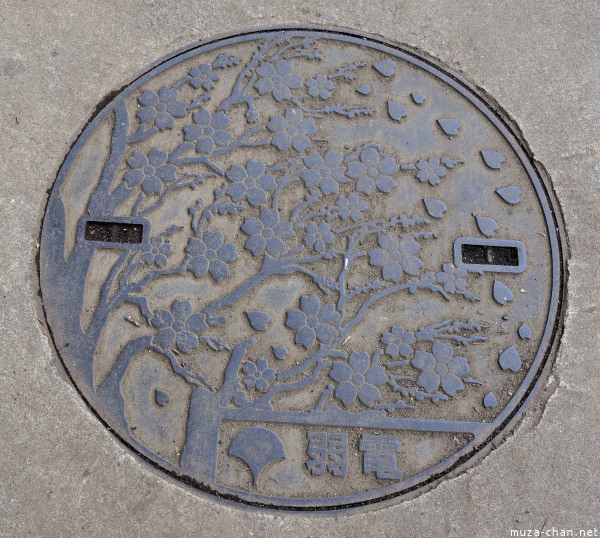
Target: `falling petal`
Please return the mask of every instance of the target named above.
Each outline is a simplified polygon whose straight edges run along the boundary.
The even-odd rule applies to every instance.
[[[454,119],[439,119],[437,121],[443,131],[448,135],[453,136],[458,134],[458,131],[461,127],[460,123]]]
[[[411,96],[414,102],[419,105],[423,103],[425,100],[425,96],[421,94],[417,93],[412,93]]]
[[[275,356],[278,360],[282,360],[285,359],[286,355],[287,355],[288,351],[285,347],[276,346],[272,346],[272,349]]]
[[[516,373],[521,367],[522,362],[519,354],[514,346],[511,346],[502,353],[499,358],[499,363],[503,370],[508,369]]]
[[[267,327],[267,324],[271,322],[271,318],[266,312],[256,311],[245,311],[246,314],[250,323],[255,330],[261,331],[265,331]]]
[[[391,60],[384,60],[373,65],[374,68],[383,75],[387,77],[394,76],[396,69],[396,63]]]
[[[364,95],[369,95],[371,92],[372,91],[369,85],[365,84],[365,85],[360,86],[356,91],[361,94]]]
[[[486,408],[492,408],[496,407],[497,403],[497,401],[496,397],[493,392],[490,392],[486,394],[484,398],[483,403]]]
[[[521,190],[514,186],[510,186],[496,190],[497,194],[503,198],[507,202],[512,205],[516,204],[520,202],[520,195],[522,194]]]
[[[397,103],[393,101],[388,101],[388,112],[391,118],[395,120],[400,122],[403,118],[407,116],[407,109],[404,105]]]
[[[163,407],[169,402],[170,398],[168,393],[159,389],[155,389],[155,400],[158,405],[162,407]]]
[[[520,327],[518,333],[521,339],[531,339],[532,334],[531,330],[527,324],[523,323]]]
[[[501,165],[505,160],[505,158],[501,153],[494,151],[481,151],[481,154],[487,166],[493,169],[500,169]]]
[[[491,218],[479,216],[476,216],[476,221],[479,228],[482,234],[486,235],[488,237],[493,237],[494,233],[499,227],[495,220]]]
[[[437,218],[442,218],[443,213],[447,211],[447,208],[443,201],[432,199],[422,199],[428,212],[432,217]]]
[[[493,294],[494,298],[499,304],[503,305],[507,302],[512,301],[514,297],[512,291],[508,287],[496,280],[494,281]]]

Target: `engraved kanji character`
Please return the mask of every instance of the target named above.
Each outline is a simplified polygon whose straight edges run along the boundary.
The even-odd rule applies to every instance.
[[[320,475],[324,473],[326,469],[335,476],[340,476],[345,475],[347,468],[347,434],[318,432],[308,432],[309,443],[307,452],[311,459],[306,464],[312,475]]]
[[[396,456],[396,452],[400,452],[401,446],[394,435],[377,435],[363,434],[358,448],[364,453],[363,468],[363,473],[376,472],[377,478],[392,479],[396,479],[401,477],[401,471],[396,468],[397,463]]]

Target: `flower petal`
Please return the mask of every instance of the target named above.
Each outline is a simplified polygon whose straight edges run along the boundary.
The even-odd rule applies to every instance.
[[[283,253],[288,249],[285,244],[280,238],[276,237],[272,237],[267,240],[267,250],[272,256],[277,257]]]
[[[349,360],[349,364],[354,372],[365,373],[369,367],[370,361],[369,355],[365,352],[357,352],[353,351],[350,355]]]
[[[164,86],[159,90],[158,95],[159,99],[164,103],[168,103],[175,100],[177,94],[177,90],[166,86]]]
[[[157,94],[151,90],[144,90],[138,98],[139,103],[145,106],[152,106],[158,103],[159,99]]]
[[[284,82],[286,86],[292,89],[297,89],[302,88],[303,84],[303,79],[301,75],[292,73],[284,77]]]
[[[265,165],[263,162],[254,160],[255,159],[250,159],[246,165],[246,170],[249,175],[253,177],[257,178],[263,174],[265,169]]]
[[[159,112],[155,119],[155,125],[161,130],[169,129],[173,128],[174,124],[174,120],[172,116],[166,112]]]
[[[266,190],[271,190],[275,188],[276,187],[275,178],[271,175],[262,175],[258,180],[258,185],[261,189]]]
[[[384,175],[380,175],[376,180],[376,185],[378,189],[382,192],[387,193],[391,192],[391,189],[397,185],[392,178]]]
[[[275,380],[275,376],[276,377],[273,369],[269,368],[263,371],[263,379],[265,379],[267,381],[271,381]]]
[[[366,371],[365,376],[366,381],[372,385],[380,385],[386,382],[388,378],[385,372],[385,368],[382,366],[373,366]]]
[[[279,84],[274,86],[272,94],[275,100],[278,102],[292,98],[291,97],[291,91],[285,84]]]
[[[420,350],[415,351],[415,356],[411,362],[411,365],[418,369],[423,370],[432,370],[436,365],[436,361],[434,357],[431,353]]]
[[[255,207],[258,205],[266,203],[267,199],[266,194],[263,190],[257,187],[253,187],[248,190],[247,195],[247,199],[250,204]]]
[[[293,66],[292,62],[284,60],[285,59],[279,59],[276,63],[275,65],[275,69],[276,73],[282,76],[284,76],[289,75],[292,71],[293,70]]]
[[[218,249],[217,252],[218,259],[226,263],[230,263],[236,259],[237,255],[236,248],[234,244],[225,244]]]
[[[169,311],[161,309],[156,311],[155,312],[151,322],[154,327],[159,328],[163,328],[168,327],[172,324],[174,320],[173,315]]]
[[[239,201],[245,196],[247,189],[243,182],[237,182],[230,185],[229,186],[226,191],[233,201]]]
[[[340,400],[341,400],[343,404],[347,406],[354,401],[357,395],[357,390],[356,386],[349,381],[347,381],[342,383],[336,388],[335,393],[335,397]]]
[[[239,182],[244,180],[247,176],[246,170],[242,167],[238,165],[233,165],[227,170],[226,174],[227,178],[235,182]]]
[[[311,135],[319,131],[315,124],[313,119],[307,119],[302,121],[298,124],[298,128],[299,132],[305,135]]]
[[[300,109],[296,108],[288,108],[285,112],[284,116],[288,123],[292,125],[298,125],[302,120],[302,113]]]
[[[168,350],[174,345],[175,341],[176,334],[174,330],[169,327],[161,330],[157,334],[154,339],[155,343],[164,350]]]
[[[330,177],[326,177],[321,180],[320,184],[320,188],[324,195],[335,194],[339,193],[339,187],[337,182]]]
[[[193,121],[197,124],[203,126],[209,126],[212,118],[210,113],[205,109],[201,109],[193,113]]]
[[[186,105],[182,102],[178,101],[175,101],[168,104],[167,109],[168,113],[175,117],[184,117],[187,113],[187,109]]]
[[[162,189],[162,184],[160,180],[155,176],[146,176],[142,184],[142,188],[146,195],[150,195],[155,193],[159,193]]]
[[[288,125],[284,118],[275,115],[270,117],[270,122],[267,124],[267,128],[273,132],[281,132],[286,130]]]
[[[395,163],[393,157],[385,157],[378,163],[378,168],[381,174],[389,175],[393,174],[399,170],[399,166]]]
[[[187,269],[191,270],[196,278],[200,278],[202,276],[207,273],[208,267],[208,261],[203,257],[196,257],[188,262]]]
[[[197,313],[192,315],[187,318],[186,325],[187,329],[196,333],[199,333],[207,329],[206,319],[206,315]]]
[[[465,375],[469,372],[470,368],[469,368],[467,359],[464,357],[455,357],[449,362],[448,367],[450,373],[457,376],[461,376]]]
[[[347,175],[355,179],[361,178],[365,176],[366,172],[366,168],[361,162],[357,161],[352,161],[348,164]]]
[[[214,143],[218,146],[222,147],[227,146],[232,139],[233,139],[233,135],[228,131],[223,130],[219,130],[214,133],[213,137]]]
[[[436,391],[439,387],[440,379],[439,375],[434,372],[430,371],[423,371],[417,379],[417,385],[425,389],[428,393],[432,393]]]
[[[287,319],[285,325],[293,329],[298,329],[302,327],[306,324],[306,315],[302,312],[294,309],[287,311]]]
[[[172,305],[171,310],[175,318],[181,320],[185,320],[191,315],[192,311],[191,302],[189,301],[183,301],[175,300]]]
[[[375,401],[381,399],[381,394],[377,388],[367,383],[365,383],[358,388],[358,397],[361,402],[366,406],[371,407]]]
[[[259,358],[256,362],[256,366],[258,370],[262,372],[263,371],[268,367],[268,362],[267,360],[263,358]]]
[[[279,219],[279,214],[277,209],[266,209],[266,208],[261,211],[261,220],[264,226],[272,228],[278,223]]]
[[[193,125],[188,125],[183,128],[184,132],[184,139],[187,141],[196,141],[201,137],[203,132],[202,128],[198,125],[192,124]]]
[[[343,154],[341,152],[337,152],[330,148],[325,154],[323,158],[326,165],[330,168],[335,168],[339,166],[342,162],[343,158]]]
[[[244,223],[241,228],[243,232],[249,235],[254,235],[260,233],[263,229],[263,225],[260,220],[254,217],[247,217]]]
[[[305,184],[306,187],[313,187],[319,184],[321,180],[321,176],[319,172],[315,170],[310,169],[305,171],[301,174],[301,178]]]
[[[291,140],[291,138],[289,134],[285,132],[281,132],[273,136],[271,143],[275,146],[281,151],[282,151],[289,147]]]
[[[336,381],[340,383],[350,380],[353,372],[351,368],[344,362],[339,361],[335,361],[330,371],[329,376]]]
[[[420,270],[423,266],[423,263],[417,258],[413,256],[409,256],[401,259],[400,264],[403,270],[410,275],[418,275]]]
[[[321,306],[319,300],[317,296],[313,294],[314,295],[308,296],[302,296],[300,302],[301,310],[305,313],[310,316],[316,316],[319,312]]]
[[[311,147],[311,143],[309,139],[305,136],[301,134],[298,134],[292,137],[292,146],[296,151],[301,152],[305,150],[310,147]]]
[[[379,245],[383,248],[387,250],[388,252],[392,252],[398,250],[398,239],[393,233],[389,232],[384,235],[378,237],[378,241]]]
[[[450,374],[443,375],[441,380],[442,388],[449,396],[453,396],[456,392],[462,390],[464,387],[462,380],[454,375]]]
[[[413,255],[417,253],[420,248],[419,243],[412,237],[403,237],[399,242],[397,248],[405,255]]]
[[[368,252],[370,259],[370,264],[375,266],[379,266],[383,267],[389,260],[389,253],[382,249],[377,248],[372,250]]]
[[[177,347],[181,352],[186,353],[198,347],[198,340],[195,334],[189,331],[182,331],[176,335],[176,341]]]
[[[383,268],[382,275],[385,280],[390,280],[396,282],[398,282],[402,277],[403,272],[401,267],[398,262],[389,261]]]
[[[438,362],[447,363],[452,358],[453,354],[453,349],[451,344],[447,343],[435,342],[432,348],[433,354]]]
[[[365,150],[361,152],[360,159],[362,163],[363,163],[368,167],[376,167],[379,162],[379,157],[377,151],[373,148]]]
[[[304,326],[296,333],[295,343],[303,346],[308,349],[314,343],[315,339],[315,331],[311,328]]]
[[[324,166],[324,160],[317,152],[313,151],[303,160],[308,167],[318,171],[320,169]]]
[[[260,77],[265,78],[274,76],[276,73],[275,68],[269,63],[262,63],[256,71],[256,72],[259,76]]]
[[[134,187],[140,184],[144,177],[143,171],[135,169],[137,170],[130,170],[124,175],[124,179],[125,179],[129,187]]]
[[[215,232],[207,231],[204,236],[204,241],[206,245],[209,249],[218,249],[222,245],[223,241],[223,234],[219,231]]]
[[[138,110],[136,114],[139,119],[142,123],[150,123],[156,116],[156,110],[152,107],[144,107]]]
[[[284,239],[292,237],[294,234],[293,228],[291,222],[282,222],[273,228],[274,231],[277,237]]]
[[[326,344],[330,344],[337,335],[337,329],[333,325],[327,324],[320,324],[316,326],[315,330],[317,338],[321,343]]]
[[[266,244],[266,239],[260,235],[253,235],[245,242],[245,248],[251,251],[254,256],[258,255],[258,254],[262,253],[265,248]]]
[[[365,193],[365,194],[370,195],[375,191],[375,184],[372,178],[368,177],[363,177],[357,182],[356,187],[357,191]]]
[[[142,153],[135,151],[132,156],[127,159],[127,163],[133,168],[137,169],[141,169],[146,166],[148,162],[146,157]]]
[[[256,366],[255,364],[251,362],[248,362],[244,365],[243,370],[246,374],[254,374],[257,370]]]
[[[332,323],[338,320],[340,316],[340,313],[336,311],[335,305],[332,303],[326,305],[321,309],[319,313],[318,318],[321,323]]]
[[[160,179],[164,181],[171,181],[175,180],[176,174],[176,170],[177,170],[175,166],[170,164],[166,164],[159,167],[156,171],[156,176]]]
[[[225,263],[220,260],[212,260],[209,265],[209,272],[214,279],[218,281],[229,276],[230,272],[228,267]]]
[[[274,86],[273,81],[269,78],[262,78],[257,81],[256,82],[254,86],[258,91],[260,95],[264,95],[272,90]]]

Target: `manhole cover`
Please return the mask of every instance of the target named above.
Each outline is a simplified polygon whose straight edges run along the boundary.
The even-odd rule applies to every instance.
[[[556,218],[541,178],[510,129],[467,83],[414,54],[360,35],[311,29],[280,29],[237,35],[179,51],[127,86],[92,120],[69,153],[51,193],[43,225],[40,264],[43,300],[55,344],[73,383],[100,417],[127,445],[162,470],[206,492],[241,503],[288,509],[346,508],[401,496],[430,484],[467,461],[510,424],[529,399],[551,351],[561,309],[562,257]]]

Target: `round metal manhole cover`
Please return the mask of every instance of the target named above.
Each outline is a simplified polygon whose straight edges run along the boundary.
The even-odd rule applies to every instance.
[[[224,499],[283,509],[347,508],[398,497],[423,488],[463,464],[500,434],[529,401],[552,350],[560,317],[563,281],[560,237],[549,195],[535,167],[505,122],[463,81],[417,55],[361,35],[312,29],[281,29],[236,35],[191,47],[164,60],[120,92],[87,126],[64,162],[51,193],[43,225],[40,260],[42,297],[55,345],[74,384],[101,419],[134,451],[179,480]]]

